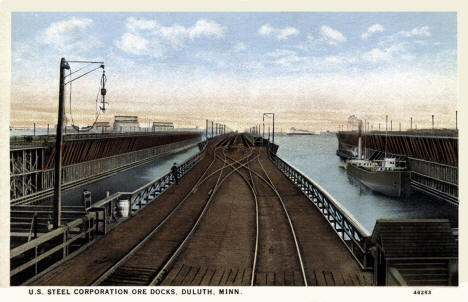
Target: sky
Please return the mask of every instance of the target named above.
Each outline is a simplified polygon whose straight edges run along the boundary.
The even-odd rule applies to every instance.
[[[10,125],[19,126],[55,124],[57,116],[59,63],[61,57],[71,60],[105,61],[108,110],[99,116],[99,121],[113,121],[113,115],[138,115],[141,125],[147,125],[148,121],[172,121],[179,127],[204,126],[206,118],[240,130],[261,123],[263,112],[275,112],[276,128],[285,130],[293,127],[315,131],[336,130],[352,115],[367,120],[374,129],[389,116],[395,128],[401,123],[403,129],[409,127],[410,116],[419,128],[431,128],[431,115],[435,115],[436,127],[454,127],[458,96],[457,55],[457,17],[455,13],[229,13],[22,13],[14,12],[11,21],[11,104]],[[96,97],[102,72],[96,71],[73,82],[71,104],[67,85],[66,115],[81,127],[94,122],[96,111]],[[73,63],[70,68],[75,71],[85,65]]]

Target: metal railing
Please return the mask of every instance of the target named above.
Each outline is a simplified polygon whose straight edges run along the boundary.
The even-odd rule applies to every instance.
[[[139,188],[132,192],[122,192],[116,193],[100,201],[96,202],[93,206],[93,208],[100,208],[105,209],[106,217],[106,222],[110,224],[118,222],[119,218],[117,213],[119,209],[119,201],[126,200],[130,202],[129,210],[130,208],[129,216],[134,215],[144,207],[151,202],[169,188],[175,181],[174,174],[170,171],[159,178]],[[178,178],[183,177],[200,159],[202,152],[201,151],[188,159],[178,166]]]
[[[168,189],[176,181],[171,171],[132,192],[119,192],[93,204],[90,208],[86,209],[87,213],[82,217],[77,219],[13,249],[10,252],[10,276],[12,285],[25,284],[31,281],[41,273],[46,273],[69,257],[79,253],[97,239],[99,235],[104,235],[112,228],[134,215]],[[205,148],[179,165],[177,174],[179,178],[185,175],[200,159]],[[130,203],[128,217],[119,213],[122,208],[120,202],[127,199]]]
[[[335,199],[327,192],[315,182],[306,176],[299,170],[286,161],[275,155],[271,154],[272,159],[277,166],[294,184],[298,186],[301,190],[322,214],[353,256],[358,262],[362,269],[369,270],[373,269],[373,258],[370,252],[370,233]]]

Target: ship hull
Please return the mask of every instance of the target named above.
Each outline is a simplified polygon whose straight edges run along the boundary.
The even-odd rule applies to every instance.
[[[403,171],[369,171],[347,162],[345,166],[348,173],[358,179],[364,185],[372,190],[388,196],[395,197],[401,197],[403,193],[403,187],[404,177],[407,173]]]

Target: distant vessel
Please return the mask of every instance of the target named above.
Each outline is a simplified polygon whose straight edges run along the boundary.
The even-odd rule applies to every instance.
[[[317,135],[314,132],[306,130],[298,129],[291,127],[286,133],[286,135]]]
[[[388,157],[386,152],[387,134],[385,137],[385,145],[384,149],[385,153],[382,160],[372,159],[367,159],[367,150],[364,146],[364,153],[363,155],[361,134],[362,126],[362,121],[358,119],[358,136],[357,157],[345,161],[345,168],[349,174],[357,178],[359,181],[372,190],[376,191],[388,196],[396,197],[400,197],[406,190],[408,172],[405,161],[399,160],[393,157]]]
[[[349,174],[354,176],[362,183],[369,188],[388,196],[396,197],[400,197],[404,191],[407,174],[406,162],[402,161],[398,161],[394,158],[385,158],[382,160],[353,159],[345,161],[345,167]]]

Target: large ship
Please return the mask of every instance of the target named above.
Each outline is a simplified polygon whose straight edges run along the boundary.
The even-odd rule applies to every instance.
[[[405,192],[407,173],[406,163],[403,161],[398,161],[394,158],[385,158],[382,160],[375,160],[357,159],[345,160],[345,167],[349,174],[357,178],[359,181],[372,190],[376,191],[388,196],[399,197]]]
[[[316,133],[307,130],[297,129],[293,127],[291,127],[286,133],[286,135],[316,135]]]

